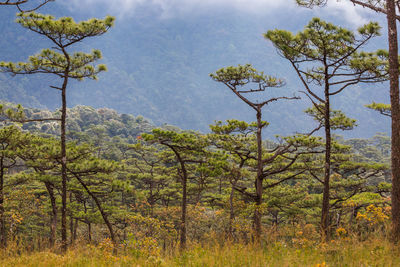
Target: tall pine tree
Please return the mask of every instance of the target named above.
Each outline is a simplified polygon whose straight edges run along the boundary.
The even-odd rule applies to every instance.
[[[60,91],[62,100],[61,117],[59,120],[61,125],[62,189],[62,218],[61,222],[62,244],[63,251],[67,249],[67,227],[66,223],[67,191],[66,123],[66,114],[67,102],[66,95],[69,79],[83,80],[84,78],[97,79],[97,74],[106,70],[105,65],[94,66],[93,63],[101,58],[101,52],[98,50],[94,50],[90,53],[75,52],[73,53],[69,52],[70,47],[87,38],[92,37],[99,36],[107,32],[109,28],[113,26],[115,18],[108,16],[104,20],[94,19],[77,23],[71,17],[65,17],[56,19],[52,16],[31,12],[29,13],[19,13],[17,21],[21,26],[41,35],[50,40],[54,47],[53,49],[44,49],[38,54],[30,57],[28,62],[21,62],[17,63],[7,62],[0,62],[0,72],[8,72],[15,75],[22,74],[34,74],[38,73],[51,74],[58,76],[62,81],[61,86],[51,86],[51,88]]]
[[[358,52],[369,40],[378,35],[380,27],[377,23],[370,23],[360,28],[357,37],[353,32],[326,22],[318,18],[313,18],[304,30],[295,35],[288,31],[282,30],[270,30],[264,36],[274,44],[280,54],[289,61],[296,72],[305,89],[304,92],[313,104],[316,117],[320,117],[325,133],[325,167],[324,188],[321,219],[321,227],[324,237],[328,237],[329,219],[329,199],[331,167],[331,153],[332,141],[331,132],[336,126],[332,124],[332,115],[335,111],[331,111],[331,98],[351,86],[362,82],[367,83],[385,81],[386,54],[383,50],[375,53]],[[346,117],[342,116],[342,123],[350,123]]]

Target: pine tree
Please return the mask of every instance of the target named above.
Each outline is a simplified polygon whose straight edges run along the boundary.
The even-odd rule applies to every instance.
[[[5,180],[4,180],[8,170],[17,164],[19,159],[17,151],[29,140],[29,135],[22,132],[21,130],[14,126],[8,126],[6,127],[0,128],[0,244],[2,248],[6,247],[7,243],[7,231],[5,223],[4,212],[4,188]]]
[[[397,26],[396,21],[400,21],[400,16],[395,9],[400,10],[400,2],[393,0],[348,0],[354,4],[361,6],[383,14],[386,16],[387,21],[389,56],[389,69],[390,91],[390,101],[392,110],[391,127],[392,131],[391,138],[392,151],[391,156],[392,186],[392,211],[393,241],[396,243],[400,241],[400,108],[399,85],[399,69],[398,46]],[[308,7],[318,6],[322,6],[326,4],[328,0],[296,0],[298,4]]]
[[[283,85],[283,81],[271,76],[266,76],[263,72],[259,72],[250,65],[239,66],[237,67],[229,67],[218,70],[215,74],[210,74],[211,78],[226,85],[231,91],[249,106],[255,110],[257,121],[251,124],[256,137],[256,155],[255,160],[256,164],[255,168],[257,171],[255,181],[255,194],[246,191],[247,187],[239,190],[255,201],[254,220],[254,231],[257,242],[261,241],[261,237],[263,192],[264,189],[276,186],[285,181],[292,179],[304,171],[291,173],[290,171],[299,157],[303,153],[307,153],[310,151],[300,151],[298,146],[303,146],[303,142],[307,142],[307,136],[298,135],[292,138],[285,138],[282,143],[276,145],[270,149],[264,149],[262,139],[262,131],[269,123],[262,120],[262,108],[272,102],[284,99],[289,100],[298,99],[298,97],[289,97],[283,96],[270,98],[266,100],[255,101],[246,96],[246,94],[255,95],[262,92],[271,87],[279,87]],[[268,185],[262,184],[266,178],[282,175],[278,179]]]
[[[58,213],[57,200],[57,196],[56,192],[61,188],[59,179],[57,178],[58,163],[56,159],[59,154],[57,148],[58,141],[54,138],[45,138],[30,134],[28,142],[24,144],[24,146],[17,150],[17,154],[24,162],[25,166],[34,172],[26,171],[27,175],[29,175],[31,181],[36,180],[44,184],[49,198],[51,207],[50,224],[50,237],[49,239],[50,247],[53,248],[55,244],[57,236],[57,217]]]
[[[0,105],[0,123],[3,125],[7,125],[14,122],[19,122],[23,120],[24,118],[24,110],[22,106],[20,105],[15,106],[17,107],[8,107],[7,105],[1,104]]]
[[[295,35],[288,31],[282,30],[270,30],[263,36],[272,42],[280,54],[291,63],[304,87],[307,96],[313,104],[316,117],[321,121],[320,127],[324,127],[325,135],[325,166],[324,189],[321,219],[321,227],[324,237],[328,237],[329,221],[329,181],[331,173],[331,149],[332,143],[331,132],[336,126],[332,125],[332,119],[331,114],[336,112],[331,110],[331,97],[340,93],[346,88],[361,82],[369,83],[382,81],[386,80],[386,51],[379,51],[375,53],[357,52],[363,46],[372,38],[379,35],[380,26],[376,23],[369,23],[358,30],[359,36],[348,30],[323,21],[315,17],[303,30]],[[352,127],[351,123],[342,113],[334,114],[340,122]]]
[[[93,203],[97,208],[109,231],[111,240],[115,243],[115,235],[109,217],[108,212],[104,206],[105,201],[102,200],[104,196],[111,197],[111,189],[112,175],[119,166],[115,162],[101,159],[96,156],[96,149],[87,144],[76,145],[75,143],[69,142],[66,147],[67,151],[67,172],[70,191],[69,189],[70,204],[69,210],[71,220],[76,211],[71,203],[72,195],[86,195],[95,202]],[[57,175],[61,172],[60,163],[62,160],[59,146],[57,146],[58,141],[53,138],[45,138],[31,135],[30,140],[25,146],[17,151],[18,156],[24,160],[25,166],[34,170],[34,174],[30,174],[45,185],[51,202],[52,209],[50,230],[51,230],[50,242],[53,247],[56,237],[57,214],[56,195],[54,191],[58,191],[62,187]],[[70,239],[73,240],[73,234]],[[92,179],[95,175],[96,179]]]
[[[249,124],[243,121],[233,120],[229,120],[224,124],[220,121],[210,126],[213,133],[208,135],[211,144],[220,150],[228,154],[229,156],[222,165],[222,168],[225,172],[231,186],[229,198],[229,218],[228,233],[230,238],[234,237],[233,223],[235,218],[234,201],[234,195],[236,190],[238,190],[238,184],[243,177],[248,173],[249,161],[256,160],[256,154],[255,145],[256,141],[254,133],[257,129],[255,124]]]
[[[151,143],[158,143],[170,149],[174,154],[179,167],[178,168],[178,174],[181,179],[182,189],[181,215],[180,230],[180,247],[183,251],[186,247],[187,238],[186,233],[187,224],[186,217],[187,219],[188,189],[188,181],[190,177],[190,168],[194,166],[195,168],[206,162],[207,154],[206,149],[209,145],[206,138],[197,133],[187,132],[177,133],[177,132],[159,129],[154,129],[151,134],[143,134],[143,139]]]
[[[127,179],[135,188],[145,195],[145,198],[150,207],[149,215],[153,216],[154,209],[155,205],[163,199],[163,191],[167,186],[173,182],[171,178],[171,169],[164,165],[168,157],[158,144],[149,145],[142,141],[141,141],[134,145],[130,145],[130,149],[129,158],[123,161],[126,165]]]
[[[96,156],[96,149],[86,144],[77,146],[73,143],[69,143],[67,148],[68,155],[67,162],[68,160],[67,173],[78,182],[76,188],[80,186],[84,189],[83,192],[90,196],[100,213],[101,217],[106,225],[109,232],[111,241],[116,245],[116,236],[110,220],[110,210],[106,205],[108,198],[112,199],[112,195],[113,189],[112,184],[113,178],[112,174],[121,167],[116,162],[107,160],[101,159]]]
[[[98,50],[94,50],[90,53],[76,52],[72,54],[68,51],[71,46],[80,42],[87,38],[101,35],[107,32],[110,27],[114,25],[114,18],[109,16],[103,20],[93,19],[76,23],[72,18],[66,17],[56,19],[52,16],[32,12],[28,13],[19,13],[17,22],[22,26],[49,39],[55,47],[54,49],[43,49],[39,54],[30,57],[28,62],[21,62],[17,63],[7,62],[0,62],[0,71],[4,72],[8,72],[14,75],[23,74],[33,74],[40,73],[56,75],[62,79],[62,86],[50,86],[52,88],[60,91],[62,100],[61,117],[59,120],[61,125],[62,189],[62,221],[61,219],[62,247],[65,251],[67,247],[67,231],[66,218],[67,196],[66,135],[66,111],[67,103],[66,94],[68,83],[70,79],[83,80],[84,78],[97,79],[97,74],[106,70],[105,65],[94,66],[93,63],[101,58],[101,52]]]

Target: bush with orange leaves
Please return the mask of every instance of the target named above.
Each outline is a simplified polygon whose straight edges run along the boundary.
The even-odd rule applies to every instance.
[[[389,219],[389,216],[385,214],[384,209],[381,207],[375,207],[377,206],[370,204],[366,209],[364,213],[358,212],[356,218],[357,220],[366,222],[371,226],[377,225],[384,222]]]
[[[374,232],[381,231],[386,232],[387,225],[388,219],[389,221],[388,209],[384,209],[371,204],[366,208],[364,212],[358,212],[356,217],[358,224],[358,232],[363,236],[368,235]]]

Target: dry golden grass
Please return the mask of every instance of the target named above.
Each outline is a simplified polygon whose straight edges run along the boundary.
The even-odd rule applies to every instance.
[[[65,266],[183,266],[235,266],[239,267],[250,266],[254,267],[263,266],[277,266],[281,267],[290,266],[355,266],[359,267],[376,266],[400,266],[400,249],[385,240],[375,239],[362,242],[354,240],[344,240],[334,241],[327,244],[289,245],[281,242],[274,243],[261,248],[253,245],[233,244],[227,244],[223,246],[214,245],[209,247],[193,246],[184,252],[172,251],[165,253],[157,251],[152,255],[152,251],[119,251],[118,255],[114,256],[109,246],[84,246],[70,250],[64,255],[57,254],[47,251],[43,252],[25,253],[18,254],[10,251],[4,251],[0,260],[0,266],[35,266],[46,267],[54,266],[58,267]]]

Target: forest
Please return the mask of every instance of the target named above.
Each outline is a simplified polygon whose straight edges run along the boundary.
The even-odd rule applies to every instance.
[[[210,70],[208,79],[237,99],[254,115],[251,122],[233,118],[212,123],[207,132],[188,130],[166,123],[157,126],[148,118],[118,112],[110,108],[94,108],[86,105],[68,106],[70,85],[75,81],[96,80],[100,83],[107,66],[99,63],[103,56],[100,50],[81,51],[81,44],[108,34],[118,22],[114,16],[77,21],[70,17],[57,17],[40,13],[41,8],[53,5],[58,0],[0,0],[0,9],[12,9],[17,13],[15,23],[51,44],[21,62],[0,61],[0,72],[11,77],[42,77],[47,86],[58,95],[52,100],[58,108],[54,110],[27,107],[1,99],[0,109],[0,266],[326,266],[400,266],[400,118],[397,22],[400,18],[400,1],[347,0],[355,5],[370,9],[386,19],[387,25],[370,22],[354,30],[314,17],[298,33],[283,29],[272,29],[260,34],[291,67],[296,75],[298,91],[293,94],[285,91],[285,79],[257,69],[247,62]],[[341,135],[357,127],[357,121],[336,106],[335,97],[351,90],[356,86],[376,86],[384,84],[390,103],[373,102],[363,107],[365,111],[373,110],[391,125],[391,135],[374,128],[376,134],[369,138],[348,138]],[[299,129],[290,135],[270,131],[272,122],[266,120],[273,104],[283,111],[301,99],[308,101],[309,106],[303,114],[313,122],[307,130]],[[296,0],[298,8],[327,8],[328,0]],[[388,31],[388,46],[371,51],[368,43],[383,34]],[[170,103],[176,110],[180,103]]]

